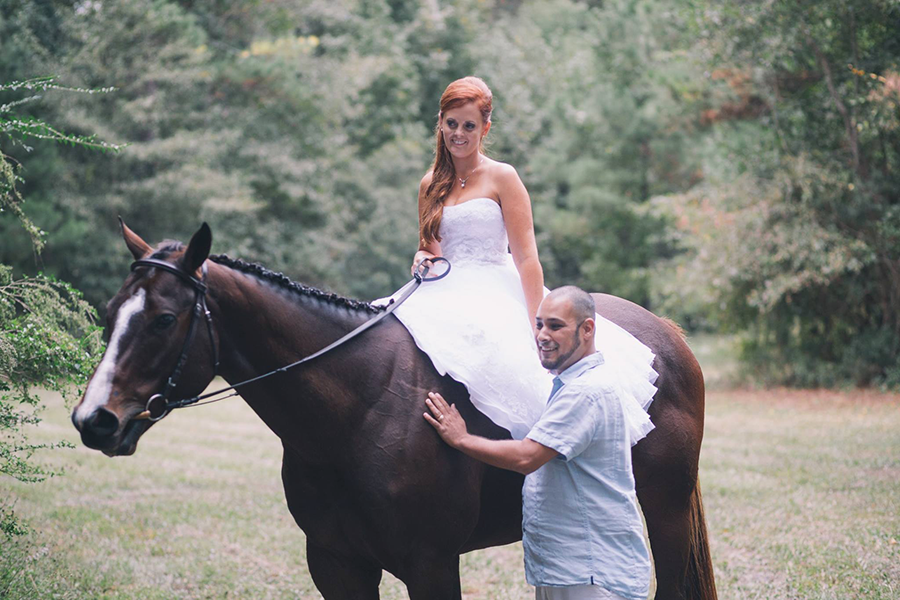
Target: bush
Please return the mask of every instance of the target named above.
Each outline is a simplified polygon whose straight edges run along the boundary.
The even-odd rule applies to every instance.
[[[87,382],[103,346],[94,308],[83,299],[81,293],[69,284],[44,275],[14,279],[12,267],[0,264],[0,475],[12,477],[24,482],[39,482],[56,473],[31,461],[36,450],[62,448],[66,443],[35,444],[28,441],[24,428],[39,424],[40,398],[32,390],[36,387],[72,395]],[[27,142],[31,139],[47,139],[86,147],[117,148],[88,137],[70,135],[57,131],[37,118],[17,116],[13,110],[39,98],[35,94],[0,106],[0,131],[7,139],[28,149]],[[43,234],[27,217],[21,207],[23,199],[16,186],[23,182],[14,163],[0,152],[0,211],[6,209],[29,234],[36,254],[43,246]],[[8,538],[26,533],[28,528],[17,518],[10,505],[2,504],[0,508],[0,530]],[[58,88],[49,77],[0,86],[0,91],[32,91]],[[93,90],[72,90],[89,93]]]

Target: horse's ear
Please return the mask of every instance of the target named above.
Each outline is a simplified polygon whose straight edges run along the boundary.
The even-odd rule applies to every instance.
[[[182,259],[183,265],[185,269],[188,273],[193,273],[198,270],[203,263],[208,257],[211,248],[212,236],[209,226],[204,222],[196,233],[192,237]]]
[[[129,228],[127,226],[120,215],[119,221],[125,243],[133,255],[135,259],[140,259],[145,257],[152,253],[152,247]]]

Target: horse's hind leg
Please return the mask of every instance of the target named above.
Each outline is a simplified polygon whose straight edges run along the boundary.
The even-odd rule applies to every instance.
[[[654,561],[657,585],[655,600],[715,600],[717,596],[714,581],[701,500],[699,484],[695,484],[688,494],[675,493],[664,485],[638,489],[638,497],[646,520]]]
[[[684,593],[685,573],[690,547],[687,510],[683,499],[675,498],[668,486],[654,486],[650,488],[638,488],[638,497],[646,522],[653,556],[656,578],[656,600],[682,600],[689,597]]]
[[[657,582],[656,600],[716,600],[716,592],[697,474],[700,434],[694,436],[692,445],[676,435],[680,431],[673,426],[678,416],[670,413],[659,420],[660,426],[633,449],[636,491],[647,525]],[[688,429],[683,423],[681,430]]]
[[[310,573],[317,588],[326,600],[379,600],[379,586],[382,576],[382,568],[366,561],[338,555],[323,548],[315,546],[307,541],[307,560]]]

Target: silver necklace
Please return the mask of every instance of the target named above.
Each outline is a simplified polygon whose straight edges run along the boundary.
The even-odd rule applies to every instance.
[[[460,183],[461,188],[465,188],[467,182],[482,163],[483,163],[484,157],[482,156],[478,164],[472,170],[466,178],[462,178],[458,176],[457,177]]]

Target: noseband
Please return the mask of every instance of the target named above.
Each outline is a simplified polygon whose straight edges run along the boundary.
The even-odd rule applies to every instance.
[[[210,346],[213,354],[213,376],[217,375],[219,364],[219,350],[214,338],[211,312],[207,309],[206,294],[208,288],[205,282],[208,269],[205,260],[201,267],[201,279],[199,280],[182,269],[174,265],[161,260],[150,258],[135,260],[130,267],[132,271],[141,267],[159,268],[175,275],[193,287],[195,291],[194,304],[186,337],[183,344],[180,356],[172,373],[168,379],[162,394],[155,394],[149,400],[146,407],[150,414],[149,419],[154,422],[164,417],[170,410],[169,398],[172,391],[176,388],[187,360],[187,355],[194,337],[196,322],[201,315],[205,316]]]
[[[206,305],[206,293],[209,288],[206,284],[207,270],[206,261],[201,267],[201,281],[174,265],[158,259],[147,258],[134,261],[131,266],[132,271],[141,267],[159,268],[175,275],[193,287],[195,291],[194,305],[188,330],[179,359],[174,370],[168,380],[163,393],[157,393],[148,400],[145,411],[133,418],[138,419],[148,419],[155,422],[166,416],[171,410],[196,405],[199,401],[218,396],[222,396],[203,403],[215,402],[239,394],[235,392],[225,396],[220,395],[227,392],[287,370],[316,358],[352,339],[384,319],[405,301],[422,283],[442,279],[450,273],[451,263],[442,257],[421,260],[414,269],[414,277],[398,291],[401,295],[391,299],[384,311],[366,321],[353,330],[334,342],[311,355],[290,364],[238,383],[203,395],[171,401],[170,396],[181,376],[194,335],[196,321],[201,315],[205,316],[209,338],[209,342],[213,352],[213,376],[218,372],[219,362],[219,350],[213,334],[212,317]],[[445,272],[428,278],[430,267],[423,263],[427,262],[447,264]]]

